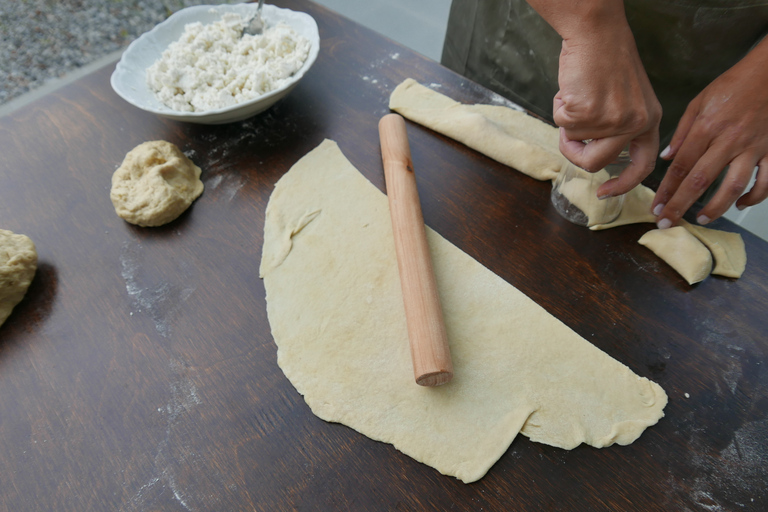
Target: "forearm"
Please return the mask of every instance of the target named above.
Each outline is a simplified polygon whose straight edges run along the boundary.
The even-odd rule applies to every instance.
[[[619,179],[606,183],[601,191],[603,195],[623,194],[636,185],[652,170],[658,149],[658,127],[661,116],[661,108],[640,59],[632,32],[627,22],[622,0],[528,0],[529,4],[554,28],[563,39],[559,60],[558,83],[560,89],[553,99],[553,120],[561,129],[560,150],[565,157],[578,166],[595,171],[610,163],[629,144],[632,161]],[[594,141],[586,145],[581,142],[588,139]]]
[[[557,32],[566,41],[572,40],[576,41],[601,35],[606,32],[624,31],[628,29],[622,0],[527,0],[531,7],[539,13]]]
[[[763,72],[768,68],[768,36],[767,34],[760,42],[755,45],[750,51],[736,66],[746,67],[746,68],[758,73]]]

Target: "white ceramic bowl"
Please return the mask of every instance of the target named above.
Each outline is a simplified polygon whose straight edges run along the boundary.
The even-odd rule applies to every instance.
[[[143,110],[168,118],[180,121],[203,124],[222,124],[242,120],[264,111],[286,95],[293,89],[313,64],[319,54],[319,35],[316,23],[308,14],[268,5],[263,6],[262,16],[268,24],[285,23],[311,42],[308,56],[302,67],[280,88],[254,99],[224,108],[200,112],[182,112],[171,109],[159,101],[146,82],[146,69],[161,57],[162,52],[182,35],[186,24],[196,22],[207,24],[218,21],[224,12],[235,12],[247,18],[256,11],[257,3],[228,5],[203,5],[186,8],[177,12],[129,45],[111,76],[111,85],[115,92],[129,103]]]

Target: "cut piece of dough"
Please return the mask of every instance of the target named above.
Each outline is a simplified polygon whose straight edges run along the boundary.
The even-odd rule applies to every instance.
[[[597,189],[611,177],[605,169],[592,173],[570,164],[570,174],[566,174],[559,187],[559,192],[573,205],[587,216],[587,227],[601,224],[611,217],[616,217],[619,204],[611,203],[597,198]],[[557,186],[557,177],[553,182],[553,186]],[[567,172],[568,167],[564,167],[562,172]]]
[[[747,257],[744,242],[740,234],[734,233],[697,226],[681,220],[681,224],[705,245],[711,252],[715,261],[715,267],[712,271],[713,274],[734,278],[740,278],[745,270]]]
[[[27,236],[0,229],[0,326],[10,315],[13,309],[23,298],[34,277],[37,267],[37,254],[35,246],[31,239]]]
[[[200,179],[201,169],[185,156],[178,147],[168,141],[150,141],[138,145],[127,154],[123,162],[113,175],[110,197],[117,214],[126,221],[141,226],[159,226],[172,221],[182,214],[203,191],[204,185]]]
[[[409,119],[466,145],[497,161],[514,168],[538,180],[549,180],[554,178],[566,161],[559,151],[559,133],[558,129],[527,114],[504,106],[484,105],[467,105],[459,103],[410,79],[406,79],[391,93],[389,107]]]
[[[639,185],[626,194],[622,210],[618,217],[612,222],[605,224],[598,224],[590,226],[590,230],[602,230],[624,225],[639,223],[655,223],[656,219],[651,210],[652,202],[655,196],[655,192],[651,189],[643,185]]]
[[[691,285],[702,281],[711,273],[713,261],[709,250],[683,226],[676,226],[668,229],[655,229],[648,232],[641,237],[638,243],[647,247],[672,267]]]
[[[414,383],[412,367],[387,198],[351,165],[333,141],[326,141],[294,165],[278,182],[267,207],[260,273],[266,289],[268,318],[278,350],[278,364],[316,415],[327,421],[340,422],[375,440],[390,443],[409,456],[468,483],[477,480],[503,455],[519,431],[536,441],[568,449],[587,443],[596,447],[630,443],[661,417],[668,398],[661,388],[600,351],[516,289],[431,230],[427,230],[454,366],[454,379],[439,388],[425,388]]]

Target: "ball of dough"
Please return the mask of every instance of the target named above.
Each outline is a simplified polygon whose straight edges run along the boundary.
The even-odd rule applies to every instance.
[[[200,179],[201,169],[185,156],[178,147],[168,141],[150,141],[141,144],[130,151],[112,177],[111,199],[117,214],[127,222],[141,226],[159,226],[174,220],[186,210],[197,197],[202,193],[204,186]]]
[[[37,267],[37,254],[34,243],[25,235],[15,234],[10,231],[0,229],[0,326],[11,313],[13,309],[23,298],[35,274]]]

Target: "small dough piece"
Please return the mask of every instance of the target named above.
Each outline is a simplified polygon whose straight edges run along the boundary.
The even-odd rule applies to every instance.
[[[10,231],[0,229],[0,324],[1,326],[11,313],[13,309],[23,298],[34,277],[37,267],[37,254],[35,246],[31,239],[25,235],[15,234]]]
[[[711,252],[683,226],[676,226],[668,229],[655,229],[648,232],[641,237],[638,243],[649,248],[673,268],[691,285],[702,281],[711,273],[713,262]]]
[[[740,278],[745,270],[747,258],[744,242],[740,234],[734,233],[697,226],[681,220],[681,224],[705,245],[711,252],[715,261],[715,267],[712,271],[713,274],[734,278]]]
[[[621,213],[614,221],[606,224],[597,224],[589,227],[592,230],[602,230],[624,225],[639,223],[655,223],[656,219],[651,210],[652,202],[655,196],[655,192],[651,189],[643,185],[639,185],[626,194]]]
[[[660,386],[638,375],[585,340],[535,302],[427,227],[427,233],[454,366],[454,380],[435,389],[418,386],[414,380],[387,198],[352,166],[333,141],[327,140],[296,163],[276,184],[266,211],[261,269],[267,296],[267,311],[281,369],[317,416],[327,421],[343,423],[375,440],[393,444],[398,450],[444,473],[470,483],[482,477],[520,433],[535,441],[569,449],[584,443],[597,447],[631,443],[662,416],[668,398]]]
[[[117,215],[130,223],[141,226],[159,226],[172,221],[182,214],[203,191],[204,185],[200,179],[201,169],[185,156],[178,147],[169,142],[160,140],[142,143],[130,151],[112,177],[111,199]]]
[[[389,107],[405,117],[435,131],[462,143],[491,158],[538,180],[550,180],[554,178],[566,161],[559,151],[559,133],[558,129],[525,113],[508,107],[489,105],[467,105],[459,103],[410,79],[405,79],[391,94]]]
[[[604,168],[594,174],[572,165],[575,172],[572,178],[560,185],[560,193],[587,216],[589,226],[599,225],[611,216],[616,216],[617,204],[612,211],[608,211],[609,202],[597,198],[597,188],[611,178]],[[553,184],[558,180],[554,179]]]

